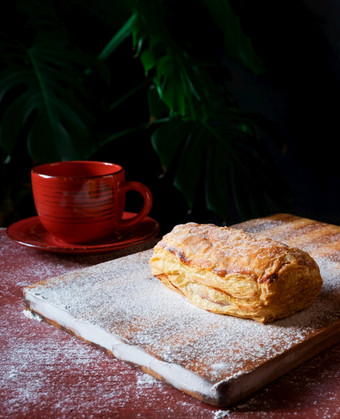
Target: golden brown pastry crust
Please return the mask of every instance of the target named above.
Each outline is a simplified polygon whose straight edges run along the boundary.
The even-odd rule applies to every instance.
[[[291,315],[310,306],[323,286],[318,266],[312,257],[304,251],[267,238],[258,238],[238,229],[219,227],[209,224],[202,225],[194,223],[183,224],[178,225],[155,246],[153,255],[150,260],[152,274],[159,278],[165,285],[188,298],[190,302],[201,308],[218,313],[253,319],[263,323]]]

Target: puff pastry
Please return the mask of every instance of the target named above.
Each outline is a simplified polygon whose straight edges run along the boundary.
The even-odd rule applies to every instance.
[[[152,273],[171,289],[185,296],[192,304],[212,312],[251,319],[264,323],[289,316],[312,305],[323,285],[318,265],[309,254],[297,248],[292,248],[282,243],[266,238],[260,238],[237,229],[204,224],[189,223],[177,226],[158,243],[149,262]]]

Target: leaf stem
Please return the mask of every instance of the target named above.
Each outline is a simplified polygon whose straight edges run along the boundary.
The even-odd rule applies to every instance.
[[[134,132],[138,131],[138,130],[146,128],[148,125],[148,123],[142,123],[138,125],[137,126],[125,129],[114,134],[104,139],[100,144],[102,146],[103,146],[121,137]]]
[[[134,94],[150,83],[150,81],[151,80],[147,79],[146,80],[139,84],[139,85],[132,89],[113,103],[114,104],[110,105],[109,110],[113,110],[122,103],[128,99]]]
[[[120,131],[104,139],[100,144],[100,146],[103,146],[119,138],[139,130],[148,128],[151,124],[148,122],[144,122],[134,127],[128,128]],[[169,118],[162,118],[152,122],[152,125],[157,124],[164,123],[169,121]]]

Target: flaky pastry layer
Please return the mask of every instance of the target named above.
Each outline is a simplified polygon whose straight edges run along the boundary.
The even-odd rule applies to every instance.
[[[152,274],[160,279],[165,285],[186,297],[193,304],[201,308],[217,313],[252,319],[263,323],[287,317],[310,306],[314,301],[323,286],[318,265],[309,254],[301,250],[267,238],[258,238],[241,230],[225,227],[219,227],[209,224],[189,223],[177,226],[156,245],[150,263]]]

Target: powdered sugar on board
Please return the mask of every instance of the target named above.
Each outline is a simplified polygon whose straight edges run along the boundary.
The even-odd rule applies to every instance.
[[[112,259],[116,254],[88,256],[62,256],[33,250],[16,244],[6,239],[5,232],[0,230],[0,269],[1,273],[0,294],[1,305],[0,328],[1,351],[0,362],[0,417],[6,418],[41,417],[85,417],[98,418],[115,416],[120,417],[208,418],[212,419],[216,417],[249,418],[305,417],[331,418],[340,417],[339,395],[340,371],[340,347],[336,345],[266,386],[251,397],[226,410],[207,405],[161,382],[131,366],[45,323],[34,321],[23,315],[22,288],[48,277]]]
[[[205,405],[129,365],[118,360],[70,335],[41,322],[41,318],[26,310],[23,312],[22,288],[42,279],[114,258],[116,254],[67,257],[47,252],[39,252],[10,242],[0,228],[0,305],[1,309],[0,326],[0,418],[73,418],[77,417],[96,418],[117,417],[121,418],[134,417],[147,418],[151,412],[156,412],[154,417],[180,417],[213,418],[214,412],[211,406]]]
[[[339,296],[340,288],[337,263],[327,260],[319,259],[324,282],[323,290],[312,307],[287,319],[264,325],[248,320],[218,315],[196,308],[179,295],[168,289],[150,274],[148,261],[153,251],[148,251],[98,265],[51,279],[44,283],[25,290],[26,298],[31,308],[48,318],[72,331],[76,335],[105,347],[122,359],[132,362],[158,375],[178,388],[218,404],[218,386],[222,383],[232,383],[271,361],[289,353],[301,344],[321,333],[340,319]]]

